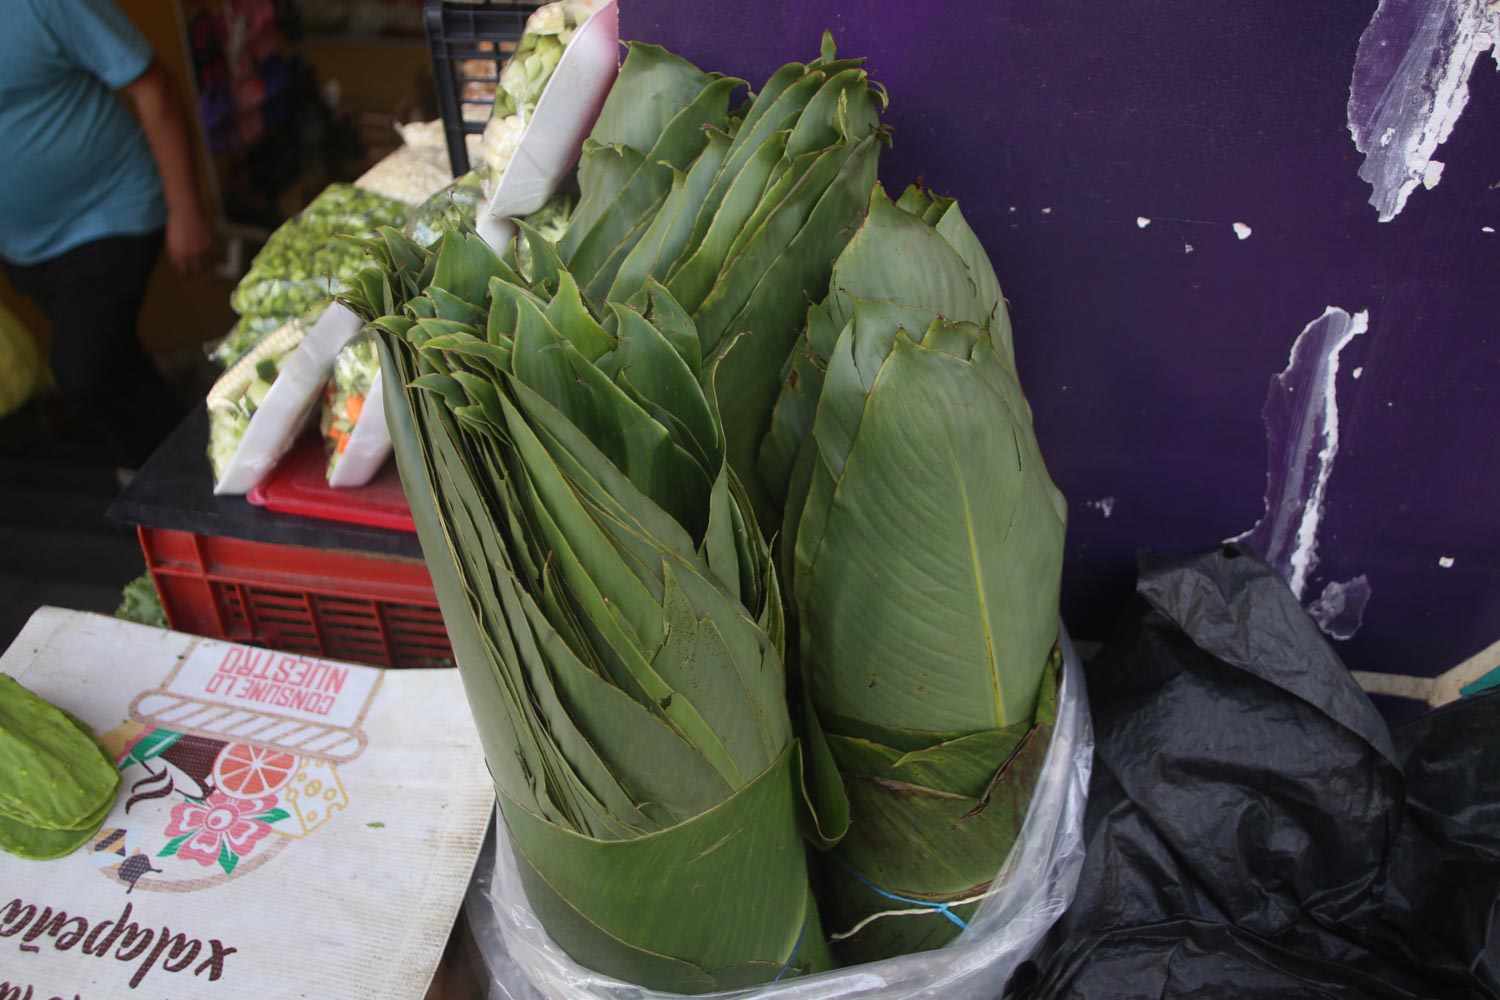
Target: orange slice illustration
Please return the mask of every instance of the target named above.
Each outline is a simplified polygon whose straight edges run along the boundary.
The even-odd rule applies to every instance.
[[[256,798],[277,790],[286,785],[298,768],[298,758],[289,753],[234,742],[224,747],[214,763],[213,778],[216,787],[233,798]]]

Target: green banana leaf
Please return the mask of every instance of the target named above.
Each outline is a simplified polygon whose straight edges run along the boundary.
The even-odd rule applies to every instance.
[[[917,303],[952,320],[988,327],[1007,364],[1014,368],[1008,312],[993,268],[954,200],[937,198],[913,184],[894,205],[879,187],[871,194],[866,218],[834,265],[828,299],[807,312],[806,325],[785,364],[769,430],[760,445],[756,477],[778,507],[787,504],[793,465],[811,426],[827,362],[839,333],[850,320],[852,299],[894,303]],[[924,212],[935,217],[936,222],[923,222]]]
[[[803,671],[820,712],[901,728],[947,731],[1003,726],[1031,715],[1045,656],[1055,642],[1063,525],[1060,502],[1041,461],[1019,386],[984,337],[972,342],[972,357],[957,356],[936,342],[938,332],[963,339],[975,330],[940,323],[926,335],[863,321],[863,307],[858,305],[830,363],[811,438],[816,447],[815,467],[796,541],[795,597],[801,622]],[[922,519],[923,532],[909,530],[913,519]]]

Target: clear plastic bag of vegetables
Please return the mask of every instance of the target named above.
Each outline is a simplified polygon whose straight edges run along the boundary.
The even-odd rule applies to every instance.
[[[376,342],[369,333],[363,333],[346,345],[335,359],[333,373],[327,384],[320,420],[320,430],[329,456],[327,479],[331,487],[342,488],[361,486],[369,482],[391,454],[392,445],[384,414],[381,371]]]
[[[493,115],[485,129],[475,167],[492,189],[518,150],[521,139],[541,98],[562,60],[562,55],[589,17],[608,4],[607,0],[561,0],[540,6],[528,19],[524,32],[515,52],[503,66],[495,92]]]
[[[341,305],[332,304],[314,321],[294,321],[267,336],[218,380],[206,398],[210,422],[209,456],[217,495],[239,495],[248,492],[270,474],[315,411],[339,350],[362,329],[362,320]]]
[[[411,212],[405,230],[406,235],[423,246],[431,246],[436,243],[446,228],[452,228],[462,225],[472,226],[485,198],[483,185],[478,173],[470,173],[430,196]]]
[[[365,265],[365,251],[356,243],[338,237],[371,235],[378,226],[402,224],[409,209],[406,204],[345,184],[330,185],[303,212],[274,231],[231,296],[231,306],[241,318],[232,332],[211,351],[212,359],[229,367],[252,348],[260,337],[294,319],[303,319],[318,311]]]
[[[523,119],[529,117],[561,59],[562,53],[579,27],[603,4],[603,0],[561,0],[540,7],[528,18],[523,35],[515,52],[502,68],[495,94],[494,117],[501,118],[518,115]]]
[[[525,218],[527,225],[550,244],[555,247],[567,231],[570,218],[577,202],[576,196],[571,193],[560,193],[555,195],[540,209]],[[513,244],[521,274],[529,279],[533,276],[533,254],[529,240],[521,240]]]
[[[306,336],[306,328],[300,320],[291,320],[258,340],[215,383],[205,399],[210,423],[208,455],[215,482],[222,481],[253,417],[269,393],[279,373],[281,364]]]

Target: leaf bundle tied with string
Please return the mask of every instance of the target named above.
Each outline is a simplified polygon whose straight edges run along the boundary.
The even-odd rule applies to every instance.
[[[994,271],[955,203],[913,187],[895,204],[876,186],[865,221],[834,263],[829,297],[808,311],[804,337],[786,362],[784,387],[759,456],[759,472],[771,495],[786,498],[780,558],[798,624],[798,658],[818,747],[826,742],[848,795],[848,833],[828,856],[825,915],[845,961],[863,961],[940,946],[955,937],[990,890],[1024,820],[1051,733],[1057,681],[1058,600],[1066,506],[1045,470],[1012,357],[1009,319]]]

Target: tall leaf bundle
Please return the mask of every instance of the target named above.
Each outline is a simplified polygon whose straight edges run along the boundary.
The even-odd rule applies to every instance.
[[[528,276],[494,254],[472,231],[449,231],[432,253],[388,229],[367,245],[379,265],[363,273],[347,299],[379,332],[387,377],[406,389],[389,408],[393,442],[529,899],[554,941],[593,969],[658,989],[692,993],[756,983],[829,965],[809,884],[796,811],[800,761],[785,705],[782,614],[773,561],[725,458],[723,433],[711,396],[700,387],[698,337],[687,314],[663,286],[650,283],[639,306],[611,303],[606,328],[548,242],[523,225],[532,253]]]
[[[804,339],[788,363],[785,387],[760,456],[763,477],[786,496],[782,558],[799,624],[800,673],[849,796],[849,831],[830,858],[830,929],[849,935],[843,957],[863,960],[938,946],[956,934],[1004,862],[1023,820],[1050,732],[1055,683],[1058,596],[1066,506],[1045,470],[1012,360],[1008,318],[993,270],[954,202],[912,188],[894,205],[877,186],[865,221],[836,261],[829,298],[809,311]]]
[[[884,92],[873,88],[859,60],[838,60],[831,37],[825,35],[820,59],[782,66],[744,108],[725,119],[711,114],[741,81],[707,74],[659,48],[634,42],[583,153],[579,169],[580,203],[558,248],[589,302],[630,300],[650,278],[662,283],[693,319],[705,364],[702,377],[714,379],[731,465],[742,479],[764,529],[774,528],[778,512],[753,474],[757,447],[768,428],[785,358],[799,334],[807,301],[826,295],[831,264],[863,215],[885,135],[877,125]]]
[[[552,938],[583,965],[655,989],[689,993],[758,983],[831,965],[799,836],[826,850],[822,905],[848,959],[859,961],[942,945],[972,915],[1014,843],[1049,741],[1055,695],[1063,502],[1047,475],[1015,372],[1008,315],[993,268],[955,203],[912,187],[894,204],[875,183],[883,93],[826,38],[820,59],[783,66],[756,95],[732,108],[739,80],[704,72],[659,48],[634,42],[579,162],[580,202],[556,247],[522,223],[526,251],[497,257],[465,226],[427,251],[389,230],[366,244],[376,262],[347,297],[379,332],[387,382],[405,388],[389,408],[393,442],[529,899]],[[796,666],[791,694],[806,740],[795,739],[783,656]],[[800,794],[805,769],[815,806]]]

